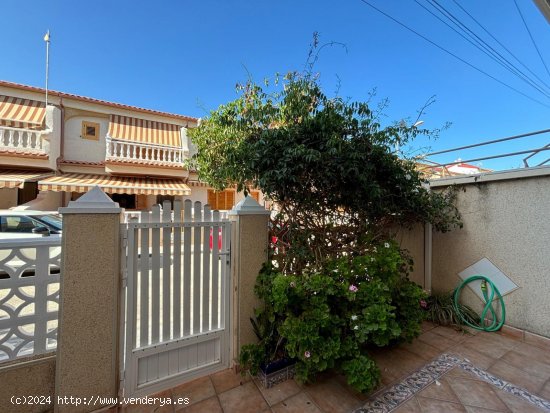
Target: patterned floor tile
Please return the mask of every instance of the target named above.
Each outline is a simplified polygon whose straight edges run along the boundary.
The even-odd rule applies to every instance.
[[[434,412],[461,412],[480,413],[484,411],[502,412],[521,411],[519,406],[524,405],[530,407],[524,409],[526,413],[532,411],[550,412],[550,401],[544,399],[536,394],[507,381],[492,373],[478,367],[470,361],[455,354],[443,354],[398,382],[380,390],[369,398],[362,408],[356,410],[355,413],[421,412],[425,413]],[[504,341],[500,346],[508,346],[509,342]],[[481,338],[488,341],[485,336]]]

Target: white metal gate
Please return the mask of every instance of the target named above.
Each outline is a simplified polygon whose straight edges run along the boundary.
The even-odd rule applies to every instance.
[[[230,313],[230,294],[229,287],[231,222],[221,217],[219,211],[211,211],[208,205],[202,207],[200,202],[185,200],[183,209],[180,201],[174,202],[174,211],[170,211],[170,201],[165,201],[162,211],[159,206],[154,206],[151,212],[143,211],[139,216],[122,225],[123,247],[122,259],[124,285],[122,302],[125,321],[123,355],[124,365],[122,375],[124,396],[139,396],[153,393],[176,385],[186,380],[229,367],[230,341],[229,317]]]

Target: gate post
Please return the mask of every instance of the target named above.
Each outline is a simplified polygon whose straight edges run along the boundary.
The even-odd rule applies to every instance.
[[[232,222],[231,263],[231,276],[232,306],[231,323],[233,335],[231,357],[233,365],[237,359],[242,345],[258,342],[249,319],[254,316],[254,309],[261,304],[254,292],[254,287],[260,268],[267,261],[268,235],[268,223],[270,212],[261,206],[251,197],[247,196],[234,207],[229,213],[229,218]]]
[[[63,216],[62,255],[62,272],[60,288],[60,302],[54,409],[55,413],[70,412],[88,412],[102,408],[100,400],[90,401],[94,397],[113,398],[118,396],[119,376],[119,338],[120,252],[120,217],[122,209],[105,194],[99,187],[95,187],[76,201],[69,203],[68,207],[59,209]],[[75,405],[76,398],[80,398],[80,406]]]

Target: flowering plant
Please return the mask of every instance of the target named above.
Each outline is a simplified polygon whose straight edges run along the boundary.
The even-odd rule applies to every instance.
[[[379,372],[374,361],[369,358],[369,349],[388,345],[392,343],[412,339],[420,333],[420,326],[426,312],[421,308],[421,302],[426,299],[426,293],[407,278],[408,263],[394,241],[388,241],[382,244],[383,248],[372,249],[371,255],[358,256],[351,259],[342,258],[326,262],[322,269],[305,271],[300,276],[283,274],[272,266],[266,265],[261,272],[256,287],[257,294],[267,304],[257,315],[273,320],[287,356],[296,360],[296,378],[302,381],[311,381],[319,372],[338,366],[348,378],[349,383],[360,391],[368,391],[378,384]]]

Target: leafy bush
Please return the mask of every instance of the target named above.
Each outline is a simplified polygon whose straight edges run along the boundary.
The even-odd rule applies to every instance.
[[[259,319],[272,320],[279,340],[284,340],[284,348],[287,356],[296,359],[296,378],[301,381],[311,381],[320,372],[333,367],[341,368],[351,385],[361,392],[371,390],[378,384],[379,373],[373,360],[368,357],[368,346],[382,347],[392,343],[411,339],[419,334],[421,323],[426,315],[420,304],[427,297],[422,289],[407,279],[407,263],[394,242],[389,241],[373,247],[370,254],[349,259],[342,258],[327,262],[322,270],[306,270],[299,276],[282,274],[271,265],[264,265],[255,290],[266,306],[256,313]],[[265,340],[256,346],[246,347],[241,354],[241,362],[253,367],[258,366],[263,359],[250,364],[250,359],[256,356],[264,357],[267,352]]]

